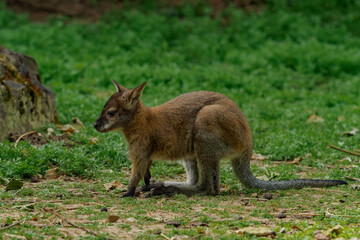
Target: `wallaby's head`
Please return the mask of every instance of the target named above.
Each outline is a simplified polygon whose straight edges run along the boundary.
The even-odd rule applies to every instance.
[[[113,94],[107,102],[104,107],[101,114],[94,124],[95,129],[100,132],[106,132],[126,127],[133,119],[137,112],[140,106],[140,98],[142,91],[146,84],[146,82],[133,89],[130,90],[122,86],[113,80],[112,80],[116,87],[117,93]]]

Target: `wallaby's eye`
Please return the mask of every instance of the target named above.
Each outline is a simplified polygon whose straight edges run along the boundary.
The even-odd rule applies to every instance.
[[[107,114],[108,116],[113,117],[115,115],[115,111],[108,111]]]

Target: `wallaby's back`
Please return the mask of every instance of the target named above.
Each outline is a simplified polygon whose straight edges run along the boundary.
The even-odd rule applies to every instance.
[[[156,139],[156,147],[155,156],[170,159],[177,159],[194,155],[194,141],[197,135],[201,134],[200,130],[206,129],[205,134],[211,133],[222,139],[227,144],[231,145],[233,149],[237,149],[252,148],[252,141],[249,127],[245,118],[240,110],[234,102],[224,95],[215,92],[205,91],[199,91],[183,94],[161,105],[151,108],[152,116],[150,122],[154,122],[152,125],[154,139]]]

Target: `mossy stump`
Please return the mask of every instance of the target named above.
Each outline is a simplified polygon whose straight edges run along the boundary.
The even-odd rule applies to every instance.
[[[11,133],[24,133],[35,129],[46,123],[53,122],[58,123],[58,117],[55,105],[55,94],[50,90],[41,84],[38,68],[37,64],[34,59],[23,54],[13,52],[0,45],[0,141],[6,140]]]

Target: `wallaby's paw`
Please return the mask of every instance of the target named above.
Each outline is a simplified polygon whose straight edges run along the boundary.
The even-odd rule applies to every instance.
[[[134,197],[134,193],[130,193],[129,192],[125,193],[125,194],[121,196],[121,198],[132,197]]]

